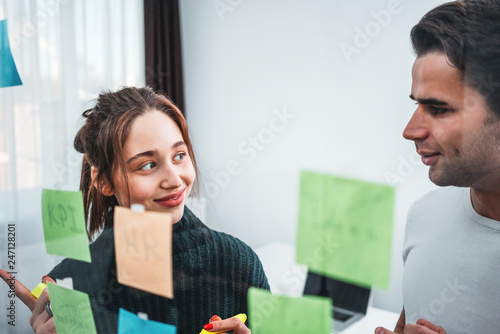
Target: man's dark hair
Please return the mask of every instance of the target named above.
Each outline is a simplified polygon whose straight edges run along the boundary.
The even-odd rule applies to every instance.
[[[464,75],[465,84],[477,90],[484,96],[489,107],[496,115],[500,116],[500,0],[461,0],[447,3],[439,6],[427,13],[411,31],[411,40],[417,57],[434,52],[444,53],[451,64],[461,71]]]

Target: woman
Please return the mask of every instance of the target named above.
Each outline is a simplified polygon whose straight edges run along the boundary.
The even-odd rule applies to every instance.
[[[90,245],[92,264],[69,259],[65,259],[48,274],[51,279],[73,277],[74,289],[88,293],[98,333],[116,333],[119,307],[134,313],[148,313],[149,319],[175,325],[179,334],[199,333],[203,327],[209,331],[232,330],[237,334],[251,332],[240,320],[229,317],[247,311],[247,290],[251,286],[269,289],[266,276],[257,255],[243,242],[226,234],[209,229],[184,205],[191,191],[197,174],[196,164],[185,120],[176,106],[164,96],[156,93],[150,88],[136,88],[128,87],[114,93],[104,93],[99,96],[95,107],[84,112],[86,122],[76,136],[74,143],[76,150],[84,154],[80,188],[83,194],[85,212],[88,217],[89,239],[102,230],[102,234]],[[113,209],[116,205],[128,207],[132,204],[143,204],[147,210],[171,213],[174,217],[173,240],[174,299],[165,298],[117,283],[113,236]],[[48,314],[45,306],[50,299],[46,289],[36,303],[28,296],[19,296],[33,311],[31,323],[36,333],[53,333],[53,318]]]

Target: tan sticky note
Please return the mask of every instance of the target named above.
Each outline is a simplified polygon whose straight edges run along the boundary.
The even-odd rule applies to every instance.
[[[173,298],[172,251],[172,232],[173,218],[169,213],[149,212],[134,212],[129,209],[117,206],[114,210],[114,235],[117,269],[117,278],[119,283],[168,298]]]

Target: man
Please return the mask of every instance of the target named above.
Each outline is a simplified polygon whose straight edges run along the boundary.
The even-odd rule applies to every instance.
[[[429,167],[429,179],[437,185],[444,187],[433,191],[414,203],[408,215],[403,255],[405,266],[403,285],[403,311],[394,332],[380,327],[375,330],[375,334],[406,333],[500,333],[500,0],[462,0],[444,4],[427,13],[411,31],[411,38],[417,57],[412,70],[411,98],[418,105],[403,134],[406,139],[414,141],[417,151],[422,157],[422,162]]]

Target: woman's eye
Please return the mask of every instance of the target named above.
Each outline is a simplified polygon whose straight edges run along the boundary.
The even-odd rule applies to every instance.
[[[184,158],[186,154],[184,152],[182,153],[177,154],[174,158],[174,160],[178,161],[183,159]]]
[[[141,167],[140,170],[150,170],[154,168],[155,166],[156,165],[152,162],[151,162],[149,163],[148,163]]]

